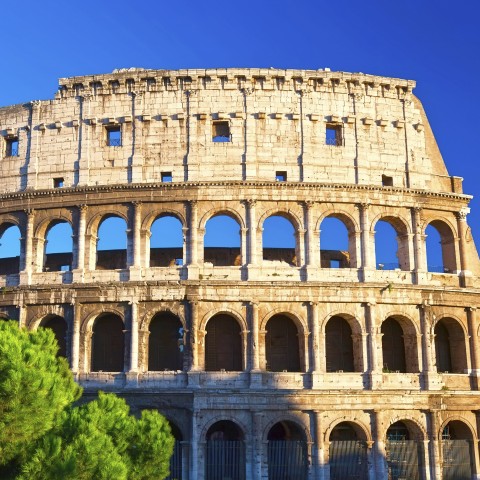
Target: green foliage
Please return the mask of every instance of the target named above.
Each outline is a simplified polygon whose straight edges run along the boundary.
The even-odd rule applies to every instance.
[[[24,454],[31,443],[42,436],[54,426],[62,411],[81,396],[81,389],[75,382],[65,359],[56,357],[58,347],[52,330],[44,329],[30,331],[18,328],[16,322],[1,322],[0,324],[0,466],[5,465]]]
[[[28,462],[24,465],[21,480],[33,479],[66,480],[105,480],[114,478],[118,480],[154,480],[166,478],[169,471],[169,460],[173,450],[174,442],[168,422],[157,411],[144,411],[138,420],[129,414],[129,408],[124,400],[113,395],[100,392],[98,399],[84,405],[66,410],[59,425],[41,440]]]

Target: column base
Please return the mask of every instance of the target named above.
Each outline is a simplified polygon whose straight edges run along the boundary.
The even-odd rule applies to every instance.
[[[129,280],[132,281],[140,281],[144,280],[145,276],[143,271],[141,267],[136,266],[133,266],[129,267]]]
[[[259,277],[259,272],[260,270],[258,266],[256,265],[248,264],[246,270],[247,280],[257,280]]]
[[[188,264],[186,267],[187,276],[188,280],[198,280],[199,278],[199,273],[200,267],[196,264]]]
[[[371,372],[369,375],[369,387],[372,391],[373,390],[381,389],[383,381],[383,374],[378,372]]]
[[[130,371],[125,374],[126,382],[126,386],[129,387],[138,387],[138,380],[139,372],[137,371]]]
[[[463,287],[472,287],[473,285],[473,277],[472,272],[467,270],[462,270],[464,271],[461,271],[459,276],[460,278],[460,286]]]
[[[188,384],[189,387],[195,388],[199,388],[200,386],[200,372],[190,370],[187,374]]]
[[[19,273],[19,284],[22,285],[30,285],[31,283],[31,272],[28,272],[24,271]]]
[[[433,390],[440,391],[444,385],[442,378],[442,376],[435,372],[429,372],[421,374],[421,378],[422,388],[429,390]]]
[[[74,269],[71,271],[72,275],[72,282],[75,283],[84,283],[85,281],[85,273],[84,269]]]
[[[249,383],[250,388],[261,388],[262,386],[262,374],[261,370],[253,370],[251,371],[250,372],[250,385]]]

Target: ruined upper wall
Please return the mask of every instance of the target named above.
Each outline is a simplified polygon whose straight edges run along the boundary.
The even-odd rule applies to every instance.
[[[280,172],[289,181],[388,186],[461,193],[461,180],[449,177],[420,102],[412,94],[414,81],[343,72],[261,69],[180,70],[176,71],[131,69],[108,74],[60,79],[59,89],[54,100],[34,102],[0,109],[2,191],[52,188],[60,182],[64,186],[159,182],[170,172],[174,182],[217,180],[272,181]],[[216,142],[212,140],[218,122],[229,130],[229,142]],[[109,146],[107,137],[112,129],[120,129],[122,146]],[[12,143],[18,140],[18,152],[10,152]]]

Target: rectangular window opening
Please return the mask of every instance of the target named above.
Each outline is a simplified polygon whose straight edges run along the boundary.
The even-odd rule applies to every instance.
[[[120,126],[110,126],[106,128],[107,136],[107,145],[111,147],[118,147],[122,146],[122,143],[121,130]]]
[[[341,146],[342,144],[342,126],[338,124],[327,124],[326,129],[326,145],[335,146]]]
[[[7,157],[11,157],[18,156],[19,150],[19,141],[17,137],[13,137],[15,138],[10,138],[6,139],[6,155]]]
[[[58,178],[54,178],[53,180],[53,184],[54,188],[62,188],[64,185],[64,178],[60,177]]]
[[[165,183],[168,183],[173,181],[172,172],[162,172],[161,175],[161,181]]]
[[[283,182],[287,181],[287,172],[285,171],[277,171],[275,177],[276,181]]]
[[[230,142],[231,140],[230,126],[228,121],[219,121],[213,123],[212,140],[214,142]]]
[[[393,177],[388,176],[384,175],[382,175],[382,186],[393,186]]]
[[[71,270],[70,265],[66,264],[68,265],[61,265],[60,267],[60,271],[67,272]]]
[[[183,266],[183,258],[176,258],[175,261],[175,265],[178,266]]]
[[[331,259],[330,262],[330,268],[339,269],[341,266],[341,261],[337,259]]]

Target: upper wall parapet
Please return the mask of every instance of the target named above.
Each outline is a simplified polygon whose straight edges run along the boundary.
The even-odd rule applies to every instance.
[[[85,95],[103,95],[133,92],[147,92],[189,90],[223,90],[246,89],[265,90],[324,91],[396,98],[408,98],[415,86],[415,81],[356,73],[342,72],[333,72],[328,69],[312,70],[249,69],[232,68],[226,69],[148,70],[135,68],[115,70],[112,74],[81,76],[60,79],[57,98]]]

